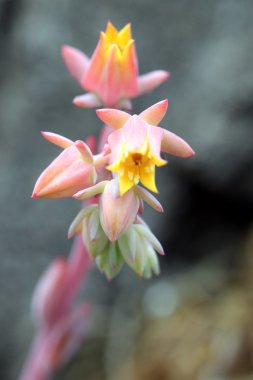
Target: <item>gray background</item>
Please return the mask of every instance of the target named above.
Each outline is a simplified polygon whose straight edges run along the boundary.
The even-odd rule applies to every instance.
[[[169,98],[169,111],[161,124],[187,140],[196,152],[196,157],[190,160],[169,158],[170,165],[159,170],[157,182],[165,212],[161,217],[148,209],[146,219],[165,247],[167,254],[161,261],[163,275],[189,265],[193,265],[204,257],[219,257],[228,265],[233,265],[240,246],[252,224],[253,196],[253,79],[252,71],[253,55],[253,1],[220,0],[210,1],[163,0],[111,1],[57,0],[0,0],[0,185],[0,332],[0,379],[16,379],[32,337],[33,329],[29,312],[30,297],[39,276],[54,257],[67,254],[71,244],[66,237],[66,229],[80,206],[75,200],[32,200],[30,195],[38,175],[58,153],[57,148],[43,140],[38,131],[46,130],[62,134],[72,139],[81,139],[100,128],[100,123],[93,110],[83,110],[72,106],[71,99],[82,91],[69,75],[61,60],[60,46],[64,43],[76,46],[90,55],[96,45],[100,30],[104,29],[109,19],[120,29],[130,20],[139,58],[140,74],[159,68],[171,71],[171,78],[156,90],[134,101],[134,112],[139,112],[159,100]],[[90,293],[98,304],[113,299],[117,280],[109,289],[105,279],[96,273],[90,277],[91,287]],[[126,279],[135,281],[127,273]],[[99,287],[108,290],[99,291]]]

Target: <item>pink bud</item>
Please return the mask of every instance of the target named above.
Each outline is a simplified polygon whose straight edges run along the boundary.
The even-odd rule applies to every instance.
[[[86,144],[82,142],[77,142],[76,144],[68,147],[44,170],[37,181],[33,192],[32,197],[37,198],[62,198],[71,196],[82,189],[93,185],[96,180],[96,172],[92,162],[91,154],[90,150]]]
[[[108,182],[100,198],[100,221],[105,233],[112,242],[115,242],[119,236],[126,232],[127,230],[134,221],[138,211],[140,202],[138,198],[135,194],[133,190],[129,190],[122,196],[119,195],[119,186],[117,180],[113,180]]]
[[[73,103],[77,106],[84,108],[89,107],[96,107],[103,105],[107,107],[131,109],[131,99],[148,91],[150,91],[163,82],[169,77],[168,71],[159,70],[138,76],[138,61],[135,49],[135,43],[131,35],[131,25],[127,24],[123,29],[117,30],[109,21],[105,32],[101,32],[99,41],[95,50],[90,59],[83,53],[79,50],[70,46],[63,46],[62,51],[62,56],[65,64],[70,73],[80,85],[84,89],[89,92],[87,94],[78,96],[74,98]]]
[[[66,279],[67,273],[67,264],[65,259],[57,259],[51,264],[47,270],[43,275],[38,283],[34,293],[32,303],[32,307],[35,317],[38,322],[44,326],[51,326],[57,319],[58,314],[57,309],[59,309],[60,298],[62,297],[62,286]]]

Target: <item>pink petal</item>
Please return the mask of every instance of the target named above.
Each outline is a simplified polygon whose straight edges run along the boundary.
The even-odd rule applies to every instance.
[[[168,101],[169,100],[165,99],[153,105],[142,112],[139,116],[141,117],[149,124],[157,126],[164,117],[166,113],[168,105]]]
[[[61,51],[64,62],[70,73],[77,81],[80,85],[82,85],[82,81],[84,74],[88,67],[89,63],[89,59],[84,53],[77,49],[73,47],[67,45],[63,45]]]
[[[89,66],[85,74],[82,82],[82,86],[89,91],[92,92],[96,91],[98,89],[98,85],[100,80],[102,70],[104,66],[105,60],[105,33],[101,32],[99,41],[93,54],[90,60]]]
[[[96,176],[93,166],[88,164],[83,161],[77,148],[73,145],[64,150],[42,173],[36,183],[32,196],[35,198],[39,197],[50,198],[62,198],[71,196],[83,188],[93,185],[95,180]]]
[[[161,144],[163,136],[163,129],[159,127],[154,127],[156,126],[149,125],[148,132],[149,136],[148,141],[149,139],[149,146],[154,156],[157,160],[156,164],[157,166],[161,166],[166,164],[166,161],[164,160],[160,157],[161,148]]]
[[[71,140],[65,137],[55,133],[41,131],[42,136],[47,140],[52,143],[64,149],[74,144],[75,143]]]
[[[123,111],[118,110],[114,109],[97,109],[96,112],[97,116],[106,124],[115,129],[118,129],[123,127],[126,122],[130,119],[131,115]]]
[[[76,96],[73,100],[73,104],[79,107],[84,108],[89,108],[98,107],[102,105],[101,102],[95,94],[91,93],[87,93],[87,94]]]
[[[163,208],[159,201],[146,189],[140,186],[136,186],[135,189],[136,192],[141,199],[145,201],[148,205],[154,209],[159,212],[163,212]]]
[[[78,150],[82,158],[85,163],[92,164],[93,162],[93,156],[89,147],[87,144],[80,140],[77,140],[74,144],[75,146]]]
[[[103,150],[105,146],[108,142],[108,138],[109,136],[113,131],[114,130],[110,127],[106,125],[103,125],[102,130],[100,132],[99,138],[98,147],[97,151],[99,152],[103,151]]]
[[[108,138],[108,142],[112,152],[111,159],[111,163],[115,163],[119,161],[121,157],[122,153],[122,129],[119,129],[110,134]]]
[[[109,182],[106,186],[100,198],[100,220],[104,231],[110,240],[115,243],[119,236],[126,232],[135,219],[139,208],[139,199],[135,195],[133,190],[128,191],[122,196],[119,195],[119,189],[118,180],[116,179]]]
[[[137,115],[133,115],[124,126],[122,129],[122,131],[124,138],[128,151],[133,152],[139,151],[142,150],[145,143],[147,137],[148,127],[144,120]]]
[[[158,86],[166,80],[167,80],[170,75],[167,71],[160,70],[156,70],[138,77],[138,95],[148,92],[152,90],[156,87]]]
[[[109,55],[105,63],[99,79],[97,92],[99,97],[108,108],[114,106],[121,97],[121,92],[122,86],[119,60],[118,56],[119,52],[118,53],[119,48],[116,44],[111,45]]]
[[[192,157],[195,153],[186,141],[185,141],[181,138],[175,134],[164,129],[163,130],[163,136],[162,140],[161,149],[162,151],[170,154],[175,156],[187,158],[188,157]]]
[[[122,85],[123,89],[124,97],[129,98],[131,98],[137,96],[138,92],[138,85],[137,81],[138,71],[138,65],[135,48],[134,40],[130,40],[128,44],[125,48],[123,52],[122,61]]]
[[[102,181],[90,187],[80,191],[73,195],[74,198],[77,199],[81,200],[96,196],[97,195],[103,192],[104,189],[108,181]]]

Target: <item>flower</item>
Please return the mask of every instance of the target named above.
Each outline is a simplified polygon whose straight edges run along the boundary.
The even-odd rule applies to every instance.
[[[135,48],[135,43],[131,35],[131,26],[129,23],[119,31],[108,21],[107,27],[105,32],[101,32],[98,44],[90,60],[84,53],[77,49],[66,45],[62,46],[62,54],[64,62],[71,74],[88,93],[74,98],[74,104],[80,107],[96,107],[102,105],[109,107],[122,108],[131,109],[130,99],[151,90],[166,80],[170,74],[167,71],[157,70],[138,77],[138,63]]]
[[[71,196],[78,191],[86,187],[92,186],[95,183],[97,175],[95,169],[93,156],[88,145],[84,142],[80,140],[74,142],[64,137],[57,134],[47,132],[43,132],[42,135],[49,141],[59,146],[64,149],[56,159],[42,172],[35,185],[32,196],[34,198],[61,198]]]
[[[152,191],[157,192],[155,181],[155,166],[161,166],[166,164],[166,161],[161,158],[159,153],[159,149],[155,150],[152,146],[152,138],[158,147],[161,143],[162,134],[160,130],[152,130],[141,118],[134,114],[131,118],[121,130],[115,132],[109,136],[109,145],[112,151],[112,163],[107,169],[118,173],[119,178],[120,190],[121,195],[124,195],[130,188],[139,183],[139,180],[146,187]]]
[[[118,174],[120,190],[120,194],[123,195],[132,187],[136,185],[140,182],[146,187],[152,191],[157,193],[157,188],[155,182],[155,167],[165,165],[166,161],[162,159],[160,155],[161,151],[181,157],[191,157],[194,153],[190,146],[182,139],[176,135],[162,128],[157,126],[166,113],[168,102],[166,99],[148,108],[139,115],[131,115],[123,111],[112,109],[103,109],[97,110],[98,117],[104,122],[116,130],[108,136],[108,141],[111,152],[111,163],[107,169]]]

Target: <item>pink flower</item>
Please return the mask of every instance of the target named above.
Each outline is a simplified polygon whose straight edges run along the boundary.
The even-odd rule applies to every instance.
[[[43,136],[49,141],[59,146],[64,149],[56,159],[42,172],[35,185],[33,192],[32,197],[37,198],[61,198],[71,196],[78,191],[86,187],[92,186],[95,183],[97,175],[95,170],[93,156],[88,145],[84,142],[79,140],[79,141],[74,142],[62,136],[53,133],[43,132]]]
[[[162,159],[160,155],[161,151],[180,157],[190,157],[194,155],[192,148],[182,139],[176,135],[156,125],[164,118],[167,109],[168,101],[164,100],[148,108],[139,115],[131,115],[123,111],[112,109],[103,109],[97,110],[98,117],[104,122],[116,130],[109,135],[108,141],[111,152],[111,162],[107,169],[118,174],[120,190],[120,194],[123,195],[132,187],[136,185],[140,182],[146,187],[152,191],[157,192],[155,181],[155,167],[165,165],[166,161]]]
[[[84,90],[88,91],[88,94],[78,96],[73,100],[74,104],[80,107],[95,107],[103,105],[108,107],[123,108],[131,109],[130,99],[149,91],[164,82],[169,76],[168,72],[160,70],[154,71],[138,77],[138,63],[135,48],[135,43],[131,36],[131,25],[127,24],[124,28],[118,31],[109,21],[105,32],[101,32],[98,44],[90,60],[84,53],[77,49],[66,45],[62,46],[62,53],[63,59],[69,71],[78,82]]]

